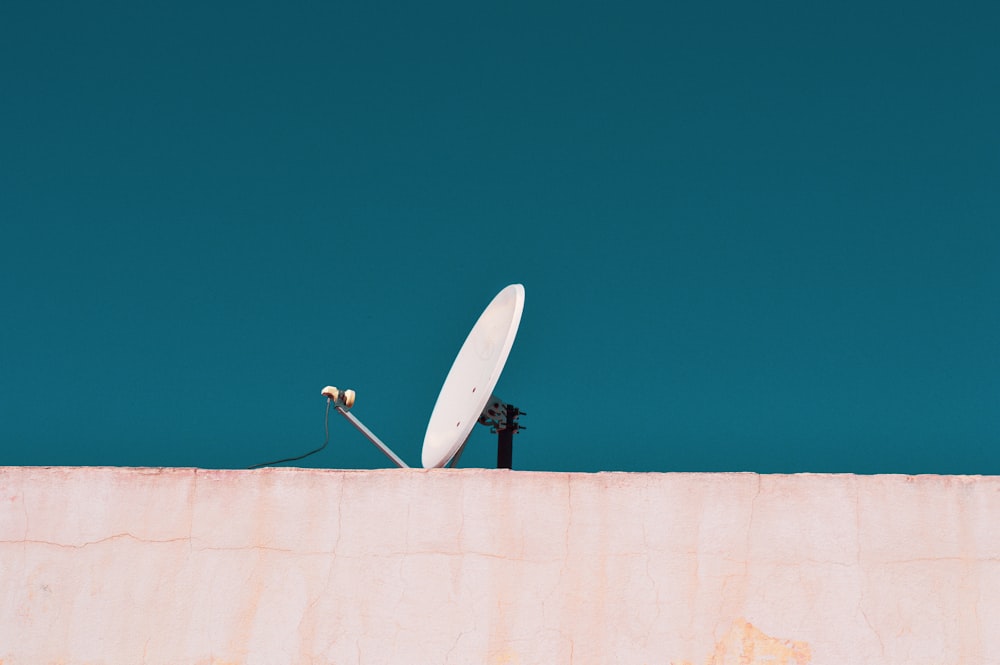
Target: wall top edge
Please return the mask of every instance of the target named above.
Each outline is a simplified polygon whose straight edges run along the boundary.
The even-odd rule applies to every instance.
[[[301,467],[274,467],[250,470],[244,469],[216,469],[192,467],[71,466],[0,466],[0,474],[39,473],[45,474],[90,473],[136,475],[144,476],[169,474],[221,476],[310,475],[432,475],[465,476],[471,475],[525,477],[533,476],[572,477],[682,477],[692,479],[705,479],[790,478],[809,479],[880,478],[904,480],[926,478],[982,480],[1000,480],[1000,476],[976,474],[908,474],[902,473],[868,474],[813,472],[781,473],[761,473],[745,471],[711,472],[652,471],[648,472],[622,471],[579,472],[495,469],[487,468],[431,469],[411,468],[345,469]]]

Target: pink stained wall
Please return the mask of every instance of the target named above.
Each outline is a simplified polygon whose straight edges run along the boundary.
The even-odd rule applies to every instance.
[[[705,474],[579,474],[468,470],[402,470],[354,471],[295,469],[220,471],[185,469],[0,467],[0,664],[160,664],[540,663],[731,664],[1000,663],[1000,477]]]

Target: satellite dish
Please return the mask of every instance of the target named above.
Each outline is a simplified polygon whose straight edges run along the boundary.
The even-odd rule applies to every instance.
[[[446,378],[436,402],[427,427],[422,449],[423,468],[443,467],[447,464],[455,465],[472,430],[477,422],[491,427],[498,436],[498,468],[511,468],[513,435],[522,429],[517,418],[525,414],[516,407],[500,400],[492,394],[513,345],[523,311],[525,292],[522,284],[512,284],[498,293],[480,316],[461,348]],[[400,468],[409,468],[407,464],[350,412],[357,398],[353,390],[341,390],[328,385],[321,391],[328,401],[327,414],[331,405],[363,435]],[[293,461],[302,457],[278,461]]]
[[[522,284],[512,284],[498,293],[477,320],[460,350],[446,378],[433,409],[425,435],[422,451],[422,464],[424,468],[443,467],[459,453],[488,403],[513,345],[523,311],[525,292]]]

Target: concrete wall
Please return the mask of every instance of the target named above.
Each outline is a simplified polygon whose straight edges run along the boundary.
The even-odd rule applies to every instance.
[[[233,471],[170,469],[0,467],[0,661],[4,665],[82,664],[479,663],[907,664],[1000,663],[1000,478],[988,477],[707,474],[568,474],[473,470],[407,470],[347,471],[292,469]]]

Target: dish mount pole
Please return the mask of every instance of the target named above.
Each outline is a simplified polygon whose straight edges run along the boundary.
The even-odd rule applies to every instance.
[[[512,469],[513,436],[523,428],[519,425],[518,418],[524,413],[512,404],[503,403],[502,409],[496,409],[492,414],[491,430],[497,434],[498,440],[497,469]]]

